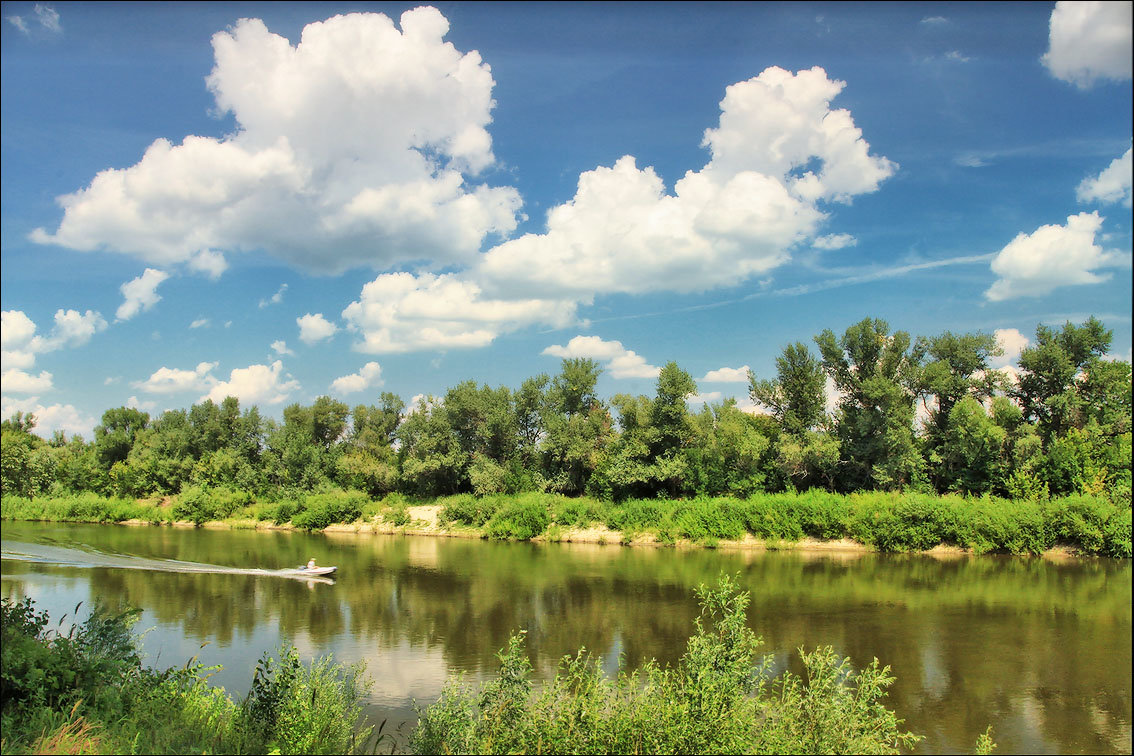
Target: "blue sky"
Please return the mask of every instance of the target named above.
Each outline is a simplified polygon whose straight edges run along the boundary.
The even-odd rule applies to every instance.
[[[155,412],[233,393],[277,418],[283,406],[328,394],[352,404],[374,402],[381,391],[435,395],[465,379],[516,386],[527,376],[557,370],[561,356],[593,357],[604,365],[600,393],[652,393],[658,367],[673,359],[697,379],[702,399],[747,398],[746,368],[768,378],[783,346],[875,316],[915,335],[978,330],[999,334],[1010,360],[1043,323],[1099,317],[1114,331],[1114,355],[1131,358],[1131,4],[481,4],[43,4],[10,2],[2,10],[2,195],[3,413],[35,411],[41,430],[89,433],[104,408],[127,404]]]

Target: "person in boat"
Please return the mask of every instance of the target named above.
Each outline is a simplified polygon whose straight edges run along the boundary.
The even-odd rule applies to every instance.
[[[306,566],[306,570],[312,570],[316,569],[316,563],[315,558],[311,558],[308,562]]]

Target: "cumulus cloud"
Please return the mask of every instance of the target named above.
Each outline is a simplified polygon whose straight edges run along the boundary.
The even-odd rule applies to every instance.
[[[156,293],[157,286],[169,278],[169,274],[163,271],[150,268],[146,268],[142,275],[128,282],[121,285],[120,290],[125,299],[116,312],[116,318],[123,321],[134,317],[138,312],[151,309],[162,298]]]
[[[11,417],[16,411],[33,414],[37,420],[33,432],[47,439],[57,430],[61,430],[67,434],[82,434],[90,439],[97,419],[80,411],[71,404],[55,404],[44,406],[37,397],[18,399],[5,396],[0,398],[0,414],[6,418]]]
[[[687,404],[705,404],[720,400],[722,396],[722,391],[713,391],[711,392],[705,392],[691,395],[686,398]]]
[[[340,377],[334,380],[331,385],[332,390],[340,394],[355,393],[373,387],[382,385],[381,368],[378,362],[368,362],[356,373]]]
[[[64,347],[77,347],[86,344],[95,334],[107,328],[107,323],[98,312],[88,310],[84,314],[74,310],[59,309],[55,312],[53,330],[46,336],[35,335],[36,325],[26,314],[19,310],[4,311],[0,317],[0,364],[4,370],[12,368],[27,369],[34,365],[37,354],[54,351]]]
[[[563,326],[573,321],[577,305],[574,301],[554,299],[495,299],[484,296],[480,285],[457,274],[428,274],[392,273],[379,276],[364,286],[359,299],[343,310],[342,317],[348,328],[360,336],[354,347],[359,352],[375,354],[431,349],[486,347],[500,334],[537,322]]]
[[[825,235],[817,238],[811,243],[814,248],[825,250],[835,250],[857,245],[858,241],[854,236],[845,233]]]
[[[1084,179],[1077,188],[1077,197],[1080,202],[1097,201],[1103,203],[1121,203],[1129,209],[1132,205],[1132,175],[1134,168],[1132,161],[1133,148],[1127,150],[1122,156],[1113,160],[1110,165],[1097,176]]]
[[[22,370],[15,368],[3,370],[2,377],[3,390],[19,394],[35,394],[51,390],[53,386],[51,372],[41,371],[38,376],[34,376]]]
[[[216,383],[208,393],[201,397],[198,401],[209,399],[219,403],[229,396],[235,396],[243,403],[248,405],[269,404],[278,404],[286,400],[292,393],[300,388],[300,383],[284,373],[281,361],[277,360],[269,366],[260,364],[251,365],[246,368],[232,369],[229,380]]]
[[[187,263],[187,267],[194,272],[201,273],[213,280],[217,280],[229,266],[222,253],[204,249],[195,254]]]
[[[471,183],[471,178],[495,162],[487,126],[491,121],[493,77],[477,52],[462,53],[444,39],[450,24],[436,8],[422,7],[401,14],[400,29],[383,13],[353,13],[306,25],[297,44],[269,31],[260,19],[244,19],[212,37],[215,65],[207,80],[219,113],[232,113],[238,128],[224,139],[189,135],[179,143],[156,139],[135,166],[99,172],[88,186],[58,199],[65,213],[56,231],[36,230],[32,239],[84,251],[100,249],[132,255],[161,267],[191,262],[204,251],[237,252],[262,249],[289,263],[332,274],[358,265],[382,268],[401,261],[466,262],[478,253],[486,235],[514,231],[521,202],[516,189]]]
[[[137,396],[132,395],[126,400],[125,405],[126,407],[152,413],[158,407],[155,401],[145,401],[139,400]]]
[[[1018,359],[1023,349],[1027,347],[1030,342],[1029,338],[1021,333],[1018,329],[996,329],[994,333],[997,343],[1003,350],[1002,356],[991,358],[991,366],[995,368],[1003,368],[1014,364]]]
[[[1101,283],[1110,277],[1092,272],[1098,268],[1113,264],[1114,260],[1095,243],[1095,236],[1101,227],[1102,219],[1097,212],[1069,216],[1066,225],[1045,225],[1030,234],[1021,233],[994,257],[990,267],[999,277],[985,293],[985,297],[991,301],[1000,301],[1017,297],[1043,295],[1060,286]]]
[[[283,356],[294,356],[294,351],[287,347],[285,340],[276,340],[270,345],[272,350],[278,355]]]
[[[202,391],[215,385],[219,382],[210,372],[219,364],[215,362],[201,362],[192,370],[187,370],[163,367],[157,370],[146,381],[134,381],[131,385],[148,393],[167,394],[189,391]]]
[[[606,341],[598,337],[579,335],[570,340],[566,346],[552,345],[544,349],[542,354],[564,358],[589,358],[605,363],[604,367],[613,378],[656,378],[660,372],[660,367],[648,364],[645,359],[633,351],[626,349],[618,340]]]
[[[1050,18],[1049,49],[1041,59],[1053,76],[1083,89],[1090,88],[1098,79],[1129,80],[1132,75],[1132,32],[1134,8],[1130,2],[1069,2],[1061,1],[1056,3]]]
[[[191,322],[189,329],[195,329],[208,326],[210,322],[208,318],[200,318]]]
[[[740,382],[744,383],[748,382],[749,365],[745,365],[738,368],[723,367],[716,370],[712,370],[706,373],[699,381],[712,383],[723,382]]]
[[[329,338],[338,330],[337,326],[329,321],[320,313],[308,313],[296,319],[300,331],[299,338],[305,343],[310,345]]]
[[[528,234],[488,250],[478,271],[483,280],[502,290],[520,290],[540,296],[620,292],[673,291],[690,292],[734,284],[787,262],[790,248],[812,237],[825,216],[819,202],[850,202],[854,196],[874,191],[897,167],[886,158],[870,156],[868,144],[846,109],[832,109],[830,103],[846,85],[817,67],[794,74],[772,66],[753,78],[727,87],[718,127],[705,130],[703,143],[712,157],[702,169],[688,171],[669,194],[653,168],[639,168],[631,155],[623,156],[610,167],[599,167],[581,174],[574,198],[550,210],[545,234]]]

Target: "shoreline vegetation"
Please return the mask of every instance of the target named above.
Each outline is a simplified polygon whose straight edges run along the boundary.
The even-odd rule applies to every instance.
[[[611,678],[584,649],[563,658],[553,678],[535,687],[522,630],[498,654],[498,674],[475,688],[458,675],[450,678],[437,702],[418,709],[419,721],[405,743],[362,718],[363,703],[371,684],[362,664],[345,665],[328,656],[304,664],[293,646],[260,658],[247,696],[239,702],[207,680],[213,670],[193,660],[162,672],[145,667],[131,628],[141,612],[134,610],[113,613],[98,605],[83,623],[49,629],[50,619],[28,598],[2,600],[3,668],[3,753],[371,753],[408,747],[410,753],[894,753],[911,748],[924,738],[902,729],[903,720],[883,702],[895,678],[877,659],[859,671],[830,647],[799,651],[806,675],[774,671],[775,659],[757,654],[762,642],[745,623],[749,596],[723,573],[716,588],[697,588],[701,611],[680,661],[664,668],[652,660],[635,670],[621,669]],[[992,753],[991,727],[975,743],[976,753]]]
[[[194,489],[158,500],[131,500],[85,495],[28,498],[5,495],[0,501],[0,519],[242,529],[291,530],[478,538],[519,541],[782,550],[862,551],[947,554],[992,553],[1021,555],[1131,557],[1131,507],[1101,496],[1077,495],[1040,501],[876,492],[842,495],[818,491],[754,495],[746,499],[725,498],[632,500],[617,502],[535,493],[478,497],[466,494],[415,502],[395,493],[375,502],[360,492],[334,491],[264,501],[230,490]]]
[[[720,370],[712,380],[747,380],[750,408],[729,399],[715,404],[674,361],[657,370],[655,395],[598,397],[596,386],[603,369],[593,359],[563,358],[558,375],[534,375],[517,389],[462,382],[439,396],[416,395],[408,404],[390,391],[353,407],[329,396],[283,408],[281,423],[232,397],[150,415],[136,407],[106,410],[90,441],[56,432],[49,441],[34,434],[35,417],[18,413],[0,423],[0,493],[4,518],[114,522],[126,521],[285,525],[313,532],[337,525],[362,529],[408,528],[432,507],[437,516],[422,527],[510,540],[616,539],[625,543],[787,544],[852,541],[883,552],[925,551],[938,547],[1033,555],[1061,546],[1086,555],[1131,557],[1131,364],[1108,356],[1113,334],[1093,317],[1057,328],[1040,324],[1012,367],[994,368],[1004,353],[995,336],[979,332],[916,338],[869,317],[837,334],[827,329],[813,339],[818,357],[802,341],[784,347],[772,379],[735,369]]]

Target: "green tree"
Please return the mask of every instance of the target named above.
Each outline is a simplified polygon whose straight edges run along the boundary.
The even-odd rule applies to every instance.
[[[826,405],[824,373],[821,361],[815,358],[805,344],[798,342],[784,348],[783,353],[776,359],[777,371],[777,380],[758,380],[754,373],[749,371],[750,396],[752,400],[768,408],[780,423],[785,432],[797,436],[815,428],[823,421]]]
[[[148,426],[150,419],[148,413],[124,406],[104,411],[101,424],[95,427],[94,432],[97,458],[104,469],[109,471],[116,463],[125,462],[138,434]]]
[[[1018,359],[1021,370],[1019,384],[1011,394],[1020,402],[1027,419],[1036,421],[1045,444],[1057,437],[1064,435],[1073,427],[1084,427],[1082,397],[1074,385],[1076,377],[1084,372],[1090,373],[1109,349],[1113,333],[1105,328],[1101,322],[1092,316],[1081,327],[1068,322],[1058,331],[1042,324],[1037,326],[1035,344],[1024,349]]]
[[[916,353],[910,351],[910,336],[901,330],[890,334],[888,324],[882,320],[868,318],[848,328],[840,339],[828,329],[815,338],[823,359],[824,370],[841,394],[836,430],[839,439],[842,464],[838,484],[842,490],[876,487],[888,489],[899,488],[917,481],[921,476],[924,463],[914,443],[913,428],[915,387],[919,367]]]

